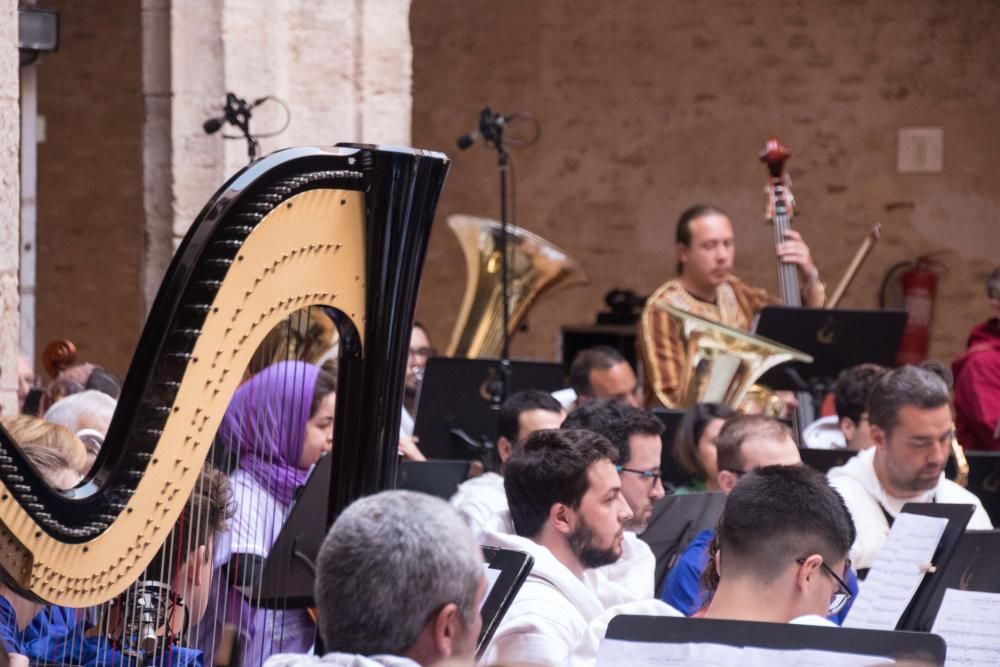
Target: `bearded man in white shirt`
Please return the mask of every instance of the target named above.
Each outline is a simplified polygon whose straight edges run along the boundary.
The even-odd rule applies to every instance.
[[[587,570],[614,563],[621,556],[625,525],[634,516],[622,494],[621,481],[615,468],[616,450],[604,437],[585,430],[542,430],[529,435],[506,462],[504,482],[516,535],[486,534],[486,545],[527,551],[534,559],[533,569],[499,627],[484,658],[483,664],[504,663],[539,665],[562,665],[587,631],[588,624],[606,608],[584,576]]]
[[[661,481],[662,423],[655,415],[617,401],[596,400],[588,402],[575,409],[562,424],[564,429],[585,429],[605,437],[617,450],[617,468],[621,481],[622,493],[634,516],[627,524],[621,557],[616,563],[588,572],[603,603],[611,605],[654,597],[656,558],[647,544],[637,537],[646,529],[655,502],[666,495]]]
[[[884,375],[873,388],[867,405],[873,446],[862,451],[843,466],[830,470],[828,476],[831,484],[843,496],[853,518],[858,535],[851,550],[851,557],[858,570],[866,570],[872,566],[896,517],[907,502],[973,504],[976,510],[967,525],[968,529],[985,530],[993,527],[977,496],[944,477],[944,469],[951,450],[955,431],[949,399],[949,389],[942,378],[930,371],[914,366],[903,366]]]

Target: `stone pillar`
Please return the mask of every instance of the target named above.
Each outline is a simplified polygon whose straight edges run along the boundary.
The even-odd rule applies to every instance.
[[[0,404],[3,414],[11,415],[16,413],[17,364],[19,344],[19,317],[18,280],[19,258],[19,202],[20,198],[19,149],[20,136],[18,27],[17,0],[0,0]]]
[[[292,115],[288,128],[274,137],[261,137],[261,156],[286,146],[327,145],[345,141],[403,145],[410,144],[412,51],[409,33],[410,0],[276,0],[264,4],[256,0],[205,0],[195,3],[172,0],[143,0],[144,96],[146,100],[145,150],[146,246],[143,275],[145,306],[148,311],[172,252],[207,199],[229,176],[247,164],[246,144],[242,139],[226,140],[221,135],[234,133],[229,127],[209,137],[203,133],[202,122],[220,113],[227,90],[249,100],[271,95],[286,103]],[[254,110],[250,129],[257,135],[279,130],[286,120],[283,108],[269,101]]]

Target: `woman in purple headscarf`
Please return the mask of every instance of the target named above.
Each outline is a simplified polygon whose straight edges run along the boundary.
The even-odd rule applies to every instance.
[[[331,448],[335,398],[335,377],[315,365],[299,361],[285,361],[268,366],[236,391],[219,430],[218,439],[237,459],[237,469],[229,476],[236,509],[229,532],[219,537],[215,552],[215,566],[222,569],[217,581],[228,590],[216,598],[214,623],[202,624],[200,644],[207,650],[206,659],[210,659],[222,625],[234,626],[238,631],[243,665],[259,665],[271,654],[281,652],[307,652],[314,640],[315,624],[304,610],[268,611],[253,608],[232,586],[233,582],[252,581],[259,572],[288,514],[296,489],[304,484],[311,468]]]

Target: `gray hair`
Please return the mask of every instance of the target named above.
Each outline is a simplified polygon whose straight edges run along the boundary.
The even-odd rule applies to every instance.
[[[327,650],[370,655],[380,654],[403,655],[413,646],[430,618],[446,604],[455,603],[467,627],[472,627],[478,613],[477,591],[484,574],[481,552],[463,518],[446,502],[434,496],[395,489],[359,499],[344,510],[334,523],[321,546],[318,558],[315,596],[318,609],[318,626]]]
[[[81,429],[80,421],[83,415],[88,415],[97,420],[110,422],[115,410],[117,401],[104,393],[96,390],[86,390],[65,397],[57,402],[45,412],[44,417],[45,421],[66,427],[75,433]]]
[[[875,384],[869,397],[868,406],[869,421],[889,435],[897,424],[900,410],[908,405],[924,410],[934,409],[949,404],[950,397],[948,385],[940,376],[929,370],[911,365],[905,365],[887,373]]]

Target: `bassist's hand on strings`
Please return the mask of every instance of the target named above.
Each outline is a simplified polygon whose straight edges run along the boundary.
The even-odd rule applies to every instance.
[[[786,240],[776,246],[776,251],[779,258],[782,262],[795,264],[801,279],[801,289],[804,305],[811,307],[822,307],[825,297],[825,288],[819,279],[819,271],[812,259],[811,252],[800,233],[794,230],[788,230],[785,234]]]

